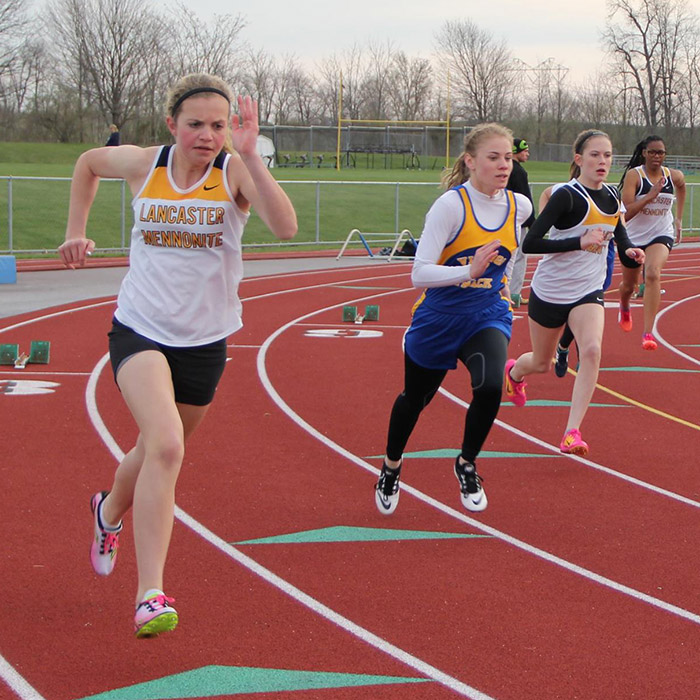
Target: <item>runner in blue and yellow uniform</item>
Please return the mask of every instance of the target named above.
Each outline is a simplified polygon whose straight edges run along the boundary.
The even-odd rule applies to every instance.
[[[389,424],[386,455],[375,491],[377,509],[383,514],[392,514],[398,504],[400,471],[405,447],[421,412],[436,393],[448,370],[456,368],[459,359],[470,371],[473,396],[466,418],[462,446],[454,468],[460,485],[461,501],[466,509],[476,512],[486,509],[487,500],[475,462],[500,407],[503,372],[511,332],[512,316],[507,280],[513,252],[518,248],[521,226],[531,213],[532,206],[527,197],[505,190],[512,165],[512,133],[498,124],[483,124],[472,130],[465,139],[464,152],[444,182],[449,189],[433,205],[427,215],[412,272],[413,286],[427,288],[414,307],[413,317],[404,341],[405,387],[394,403]]]

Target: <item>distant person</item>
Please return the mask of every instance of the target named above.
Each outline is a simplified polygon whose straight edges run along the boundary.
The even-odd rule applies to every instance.
[[[120,133],[118,127],[114,124],[110,124],[110,134],[106,143],[105,146],[120,146]]]
[[[524,196],[505,189],[512,165],[512,133],[500,124],[479,124],[465,136],[463,153],[442,181],[447,191],[436,200],[427,214],[412,270],[412,285],[425,290],[414,306],[411,324],[404,337],[404,388],[394,402],[390,416],[385,457],[375,491],[375,503],[380,513],[388,515],[395,511],[399,498],[399,485],[404,449],[421,413],[437,392],[448,371],[463,363],[471,377],[472,399],[466,415],[461,447],[454,464],[454,473],[459,483],[461,503],[468,511],[479,512],[487,508],[487,499],[476,466],[476,460],[495,420],[501,403],[503,375],[512,327],[512,315],[507,288],[507,270],[520,236],[520,227],[531,211],[531,204]]]
[[[163,589],[164,570],[174,521],[175,491],[187,440],[207,414],[226,364],[227,337],[242,327],[242,307],[237,291],[243,275],[241,238],[252,207],[278,240],[292,238],[298,230],[293,206],[257,153],[258,115],[256,101],[238,96],[238,114],[231,114],[234,98],[230,87],[221,78],[205,74],[184,75],[169,91],[166,103],[166,123],[175,144],[142,148],[132,145],[91,149],[78,157],[73,176],[65,241],[58,249],[66,267],[82,266],[95,243],[86,237],[86,223],[101,178],[125,178],[133,196],[134,226],[131,233],[130,268],[120,288],[109,338],[110,359],[116,383],[139,429],[137,440],[117,467],[111,490],[95,492],[91,500],[93,522],[90,558],[95,572],[105,576],[113,572],[123,517],[131,508],[138,577],[134,626],[136,637],[149,637],[175,628],[179,616]]]
[[[651,135],[638,143],[620,181],[622,201],[626,208],[625,216],[628,235],[633,244],[646,252],[644,266],[644,326],[642,338],[642,349],[655,351],[657,343],[652,334],[653,328],[660,303],[661,287],[661,273],[675,241],[680,241],[686,190],[684,175],[680,170],[670,169],[663,165],[666,154],[665,144],[661,136]],[[630,300],[639,281],[642,267],[636,260],[620,257],[622,265],[622,280],[620,284],[620,305],[618,321],[623,330],[630,331],[632,327]],[[675,201],[676,207],[675,219],[672,210]]]
[[[527,172],[521,164],[528,161],[530,153],[527,141],[516,137],[513,142],[513,168],[507,184],[507,189],[523,194],[533,203]],[[513,306],[517,308],[526,301],[521,294],[527,263],[527,259],[520,245],[516,251],[509,286]],[[533,212],[523,224],[521,235],[521,243],[534,220],[534,206]]]

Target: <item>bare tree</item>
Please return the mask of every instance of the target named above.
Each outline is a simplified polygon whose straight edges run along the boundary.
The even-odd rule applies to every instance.
[[[23,41],[28,24],[26,12],[26,3],[22,0],[0,0],[0,77],[11,67],[17,48]]]
[[[178,77],[186,74],[203,72],[218,75],[236,83],[240,78],[241,44],[240,35],[247,23],[241,15],[215,15],[208,21],[203,20],[189,7],[180,1],[172,15],[173,20],[172,29],[175,36],[170,39],[170,51],[172,55],[172,67]]]
[[[121,126],[134,117],[146,95],[147,82],[144,78],[144,69],[152,52],[158,51],[163,31],[163,20],[139,0],[50,0],[47,10],[47,28],[51,32],[55,47],[66,67],[68,76],[78,92],[81,108],[88,103],[95,104],[108,120]]]
[[[470,20],[458,21],[447,21],[436,35],[438,62],[442,76],[450,75],[456,115],[460,112],[464,119],[480,121],[501,120],[512,95],[515,78],[512,58],[504,40],[498,41]]]
[[[602,36],[608,51],[616,58],[616,73],[622,75],[629,90],[633,91],[646,127],[653,128],[662,125],[669,127],[673,125],[678,102],[678,88],[684,73],[683,60],[683,46],[687,42],[693,21],[693,17],[687,8],[687,0],[608,0],[608,10],[609,24]],[[619,17],[619,24],[613,23]]]
[[[392,64],[390,100],[393,116],[402,121],[412,121],[428,119],[429,102],[432,88],[432,70],[428,60],[420,58],[410,58],[403,52],[399,52],[394,55]]]
[[[274,107],[279,89],[279,71],[277,67],[275,58],[263,49],[250,54],[247,60],[243,78],[245,88],[258,102],[258,111],[261,124],[269,124],[273,122]]]
[[[597,77],[580,85],[576,90],[576,106],[577,122],[598,127],[611,122],[616,118],[617,90],[602,74]]]
[[[0,91],[16,113],[20,113],[25,107],[28,98],[32,97],[37,98],[39,91],[39,84],[44,74],[44,65],[46,58],[45,45],[39,40],[34,41],[28,40],[17,51],[12,68],[2,80],[5,87]]]
[[[322,62],[319,68],[319,94],[332,121],[337,123],[338,117],[339,94],[342,77],[342,117],[346,119],[362,119],[362,112],[367,96],[362,88],[366,77],[364,65],[362,59],[362,51],[356,44],[352,48],[339,55],[334,55]]]
[[[324,116],[323,108],[317,94],[316,88],[313,80],[302,68],[295,64],[289,71],[289,78],[292,104],[290,108],[289,124],[319,124],[324,122]]]
[[[389,96],[392,74],[392,64],[395,50],[390,41],[380,44],[370,42],[367,48],[363,51],[365,68],[364,73],[364,78],[361,88],[364,95],[363,104],[363,118],[368,119],[386,120],[389,115]]]

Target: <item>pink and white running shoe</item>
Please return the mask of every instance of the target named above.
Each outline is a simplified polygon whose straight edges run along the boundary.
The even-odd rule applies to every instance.
[[[642,340],[642,348],[645,350],[656,350],[658,346],[656,341],[651,333],[644,333]]]
[[[153,637],[164,632],[173,630],[178,625],[178,613],[170,604],[175,602],[174,598],[169,598],[161,591],[154,589],[148,591],[136,609],[134,621],[134,631],[137,638]]]
[[[511,359],[506,362],[504,373],[505,379],[505,389],[507,398],[516,406],[521,407],[526,404],[527,398],[525,389],[527,385],[525,379],[519,381],[515,381],[510,374],[511,369],[515,366],[517,360]]]
[[[574,428],[566,432],[560,444],[560,452],[567,454],[574,454],[580,456],[585,456],[589,450],[588,444],[583,440],[579,430]]]
[[[112,573],[116,562],[119,535],[123,526],[121,522],[114,528],[104,526],[101,516],[101,505],[107,496],[109,492],[101,491],[92,496],[90,504],[94,522],[94,533],[90,551],[90,559],[94,570],[98,575],[106,576]]]

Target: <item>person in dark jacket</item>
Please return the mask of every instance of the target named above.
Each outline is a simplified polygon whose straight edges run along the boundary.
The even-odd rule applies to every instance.
[[[527,172],[521,164],[529,160],[529,147],[525,139],[515,138],[513,144],[513,168],[507,184],[507,189],[523,194],[532,202],[532,197]],[[515,258],[509,286],[513,306],[518,308],[524,301],[521,294],[526,268],[526,258],[520,246],[515,253]],[[534,221],[534,206],[533,212],[523,225],[522,230],[522,239],[526,235],[529,228]]]
[[[118,127],[114,124],[110,124],[110,134],[106,143],[105,146],[120,146],[120,133]]]

